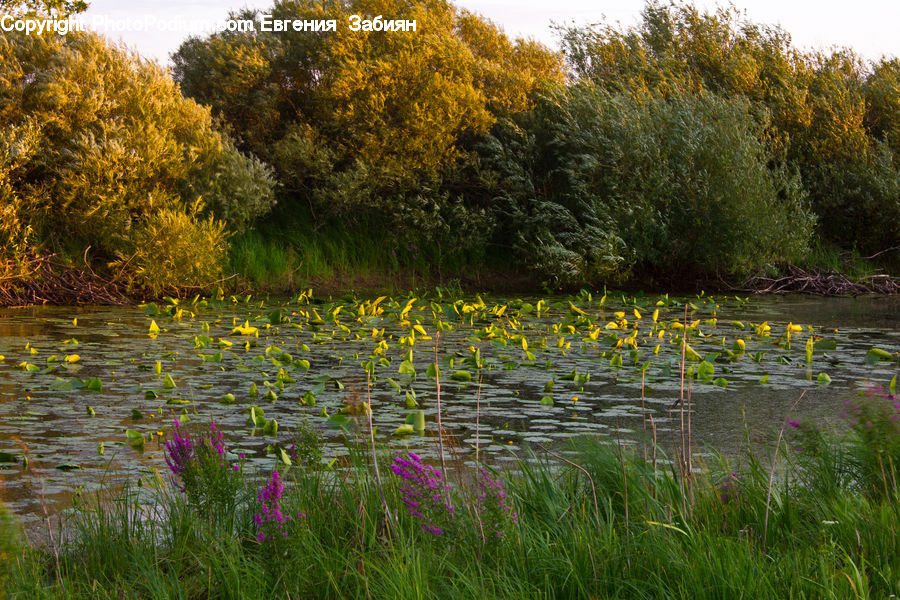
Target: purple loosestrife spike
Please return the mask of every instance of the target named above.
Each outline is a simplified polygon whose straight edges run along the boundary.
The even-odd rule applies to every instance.
[[[217,429],[214,419],[209,426],[211,431],[209,441],[220,456],[224,456],[226,452],[225,447],[223,433]]]
[[[166,453],[165,460],[169,468],[176,475],[182,475],[188,467],[190,462],[194,458],[193,444],[188,434],[182,435],[179,422],[176,418],[172,440],[166,442]]]
[[[257,501],[260,506],[260,512],[254,514],[254,521],[258,529],[257,539],[261,542],[268,537],[263,530],[269,528],[281,533],[286,537],[287,533],[284,529],[284,522],[292,520],[291,516],[283,514],[281,504],[283,485],[280,474],[274,470],[267,484],[257,493]]]
[[[423,464],[420,457],[414,453],[409,452],[406,459],[399,455],[395,458],[390,470],[401,480],[402,484],[399,489],[401,496],[401,500],[406,507],[409,515],[422,521],[423,530],[434,535],[444,535],[445,531],[435,524],[435,520],[453,516],[453,509],[448,499],[444,496],[449,493],[449,486],[442,483],[440,472],[428,465]]]

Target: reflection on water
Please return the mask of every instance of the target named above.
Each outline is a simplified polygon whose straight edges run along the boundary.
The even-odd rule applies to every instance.
[[[320,429],[327,441],[326,458],[346,454],[341,431],[327,428],[321,413],[333,414],[346,404],[366,399],[366,378],[360,363],[372,353],[372,341],[345,332],[332,337],[286,326],[261,331],[258,346],[245,350],[243,338],[233,337],[233,344],[196,349],[198,334],[216,341],[229,334],[235,322],[263,316],[272,308],[228,305],[179,321],[156,317],[163,331],[155,340],[147,335],[150,318],[137,308],[36,308],[0,311],[0,427],[0,453],[15,454],[16,462],[0,462],[0,497],[27,521],[70,504],[74,493],[120,478],[133,478],[164,468],[160,432],[168,429],[173,417],[185,413],[205,422],[212,416],[228,433],[228,444],[248,453],[258,465],[271,465],[265,446],[277,440],[254,434],[247,426],[246,407],[256,403],[280,423],[278,441],[283,441],[304,418]],[[647,415],[651,413],[663,448],[670,447],[681,414],[672,408],[680,393],[678,362],[670,355],[648,356],[651,364],[644,375],[635,367],[614,367],[595,345],[573,336],[569,352],[531,347],[536,359],[525,362],[521,349],[497,347],[472,335],[478,323],[441,334],[443,424],[453,435],[457,451],[468,455],[476,444],[496,461],[508,460],[528,445],[557,443],[577,435],[617,435],[635,441],[649,428]],[[787,322],[815,326],[816,335],[836,340],[837,349],[818,354],[810,367],[801,359],[804,350],[769,347],[758,363],[748,356],[737,362],[715,365],[716,375],[727,379],[727,388],[699,382],[689,386],[693,443],[731,454],[781,426],[791,405],[806,391],[797,411],[813,419],[835,418],[844,400],[870,385],[885,385],[897,372],[897,363],[866,364],[865,354],[873,345],[894,352],[900,350],[900,298],[859,298],[777,297],[752,300],[749,304],[721,302],[717,325],[695,344],[702,353],[729,346],[739,333],[725,325],[732,319],[768,323],[782,332]],[[428,435],[397,438],[390,435],[409,415],[405,396],[386,382],[389,375],[406,387],[407,379],[396,372],[403,349],[391,349],[392,365],[383,369],[371,393],[377,436],[392,447],[433,454],[435,407],[435,382],[425,376],[434,341],[417,345],[413,363],[419,376],[410,386],[429,423]],[[264,352],[271,345],[310,361],[310,372],[290,371],[297,383],[288,383],[275,402],[264,401],[264,382],[275,382],[278,368]],[[469,382],[453,382],[448,376],[469,353],[475,345],[493,367]],[[518,324],[530,338],[549,337],[548,329],[565,312],[563,303],[549,315]],[[100,378],[103,391],[66,390],[59,380]],[[142,452],[125,445],[126,428],[153,437]],[[167,391],[153,368],[158,360],[177,386]],[[299,405],[304,393],[323,383],[312,407]],[[815,385],[816,375],[826,370],[833,380],[830,386]],[[573,371],[591,376],[582,384],[562,378]],[[386,336],[406,334],[388,321]],[[235,394],[235,405],[219,403],[225,393]],[[35,373],[17,368],[23,361],[37,366]],[[261,395],[252,399],[247,395],[254,381]],[[81,360],[66,365],[64,357],[75,353]],[[610,309],[593,311],[605,322]],[[553,406],[540,403],[549,394]],[[208,334],[199,328],[208,322]]]

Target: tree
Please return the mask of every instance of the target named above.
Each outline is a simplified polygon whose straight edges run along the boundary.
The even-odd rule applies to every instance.
[[[0,232],[0,246],[20,251],[25,238],[47,251],[79,257],[89,245],[100,264],[119,263],[142,284],[158,288],[171,283],[204,282],[216,275],[224,262],[225,228],[241,229],[270,208],[274,200],[269,172],[259,161],[242,156],[230,140],[218,132],[208,110],[183,97],[170,77],[156,65],[132,56],[92,33],[70,32],[68,36],[9,34],[0,39],[0,208],[16,228]],[[170,260],[178,265],[166,278],[150,277],[155,263]],[[204,240],[205,246],[186,248],[178,239]],[[147,231],[156,230],[152,244],[147,243]],[[175,223],[177,227],[156,227],[161,222]]]
[[[446,206],[446,175],[467,158],[458,141],[465,136],[485,134],[498,117],[528,109],[531,95],[545,79],[560,80],[562,71],[555,55],[533,41],[512,42],[492,24],[443,0],[350,0],[343,2],[308,0],[282,0],[269,11],[273,19],[338,20],[335,32],[266,33],[261,31],[221,33],[185,42],[173,57],[175,77],[187,95],[212,107],[240,137],[241,147],[273,165],[286,192],[286,202],[297,210],[308,210],[317,225],[337,214],[347,223],[373,214],[397,229],[440,226],[429,206]],[[351,17],[416,20],[416,32],[350,31],[347,21]],[[240,18],[259,18],[257,13],[243,12]]]
[[[88,7],[88,2],[81,0],[0,0],[0,12],[6,12],[16,14],[22,14],[35,13],[39,14],[65,16],[77,14],[85,11]]]
[[[608,90],[630,94],[640,98],[711,94],[750,101],[750,112],[762,126],[759,139],[779,152],[790,169],[798,171],[825,240],[845,248],[857,247],[871,253],[900,243],[900,228],[893,226],[900,211],[900,200],[895,193],[900,174],[884,151],[898,149],[897,109],[898,90],[896,61],[883,61],[872,69],[850,50],[804,53],[793,48],[788,34],[781,29],[752,23],[733,7],[708,13],[681,2],[664,3],[654,0],[647,3],[638,26],[623,30],[608,26],[560,29],[564,51],[572,75]]]

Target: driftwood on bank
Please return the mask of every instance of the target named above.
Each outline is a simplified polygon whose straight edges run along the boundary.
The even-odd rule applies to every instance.
[[[842,273],[830,270],[806,269],[791,265],[787,267],[785,274],[775,277],[754,276],[747,281],[742,291],[757,293],[783,294],[792,293],[801,293],[827,296],[850,295],[866,295],[870,294],[891,295],[900,293],[900,279],[883,274],[872,275],[853,282]]]
[[[68,305],[79,304],[108,305],[123,305],[129,303],[129,297],[123,284],[99,276],[88,267],[81,269],[66,265],[54,260],[55,255],[41,255],[30,253],[12,275],[0,275],[0,306],[22,306],[48,304]],[[11,269],[3,270],[0,263],[0,274]]]

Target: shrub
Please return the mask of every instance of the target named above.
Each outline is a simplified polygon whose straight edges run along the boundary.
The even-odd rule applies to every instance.
[[[898,245],[896,221],[900,196],[897,191],[900,126],[897,109],[900,104],[900,62],[889,58],[869,65],[851,50],[839,49],[829,52],[802,52],[792,46],[789,34],[780,28],[751,22],[733,6],[708,13],[687,2],[648,1],[639,24],[629,28],[601,26],[560,28],[564,55],[575,76],[610,91],[643,97],[672,97],[713,94],[724,99],[743,99],[760,126],[753,129],[759,139],[779,146],[789,169],[796,172],[822,227],[818,230],[823,240],[849,249],[856,247],[872,253]],[[894,153],[893,163],[885,148]],[[729,238],[740,244],[743,238]]]
[[[182,97],[178,87],[160,66],[141,60],[92,33],[73,32],[66,36],[10,34],[0,37],[0,187],[4,211],[12,205],[23,228],[33,230],[31,240],[45,250],[80,257],[88,245],[97,261],[115,261],[130,268],[138,263],[130,260],[164,223],[177,222],[180,233],[193,240],[207,236],[216,228],[196,214],[195,206],[236,229],[246,228],[255,218],[268,211],[274,201],[270,174],[260,163],[242,156],[228,139],[216,130],[208,109]],[[164,280],[147,260],[135,278],[154,289],[166,284],[202,283],[212,270],[207,267],[172,270],[173,278]],[[199,248],[174,243],[156,246],[152,260],[179,264],[193,259]]]
[[[477,208],[468,219],[460,219],[457,186],[465,188],[468,182],[453,179],[454,169],[468,158],[459,143],[463,136],[485,134],[498,116],[526,110],[543,79],[562,80],[562,66],[556,55],[537,43],[523,40],[511,41],[495,25],[444,0],[351,0],[341,3],[278,0],[266,12],[276,19],[335,19],[342,24],[335,32],[307,35],[285,35],[260,31],[220,33],[187,40],[173,56],[175,76],[187,95],[206,104],[240,135],[241,146],[273,166],[283,186],[282,202],[299,215],[307,212],[314,228],[338,219],[344,229],[358,226],[363,236],[366,220],[378,221],[402,242],[413,238],[420,243],[428,235],[455,233],[460,223],[479,223]],[[417,20],[417,32],[352,32],[345,26],[350,15]],[[257,11],[244,11],[240,18],[258,18]]]
[[[639,98],[606,92],[594,85],[583,84],[542,97],[534,111],[495,128],[492,137],[480,144],[483,168],[495,174],[494,191],[508,218],[499,240],[514,245],[520,259],[540,273],[563,282],[587,281],[633,268],[667,271],[671,274],[722,273],[743,274],[771,262],[803,255],[814,225],[797,178],[778,165],[776,153],[760,141],[760,130],[745,100],[726,100],[711,95]]]
[[[137,232],[134,255],[119,264],[129,263],[135,267],[137,281],[157,294],[176,285],[190,283],[208,286],[218,280],[227,257],[228,247],[224,222],[216,220],[212,216],[201,217],[201,204],[199,199],[188,211],[163,209],[149,216],[144,226]]]

